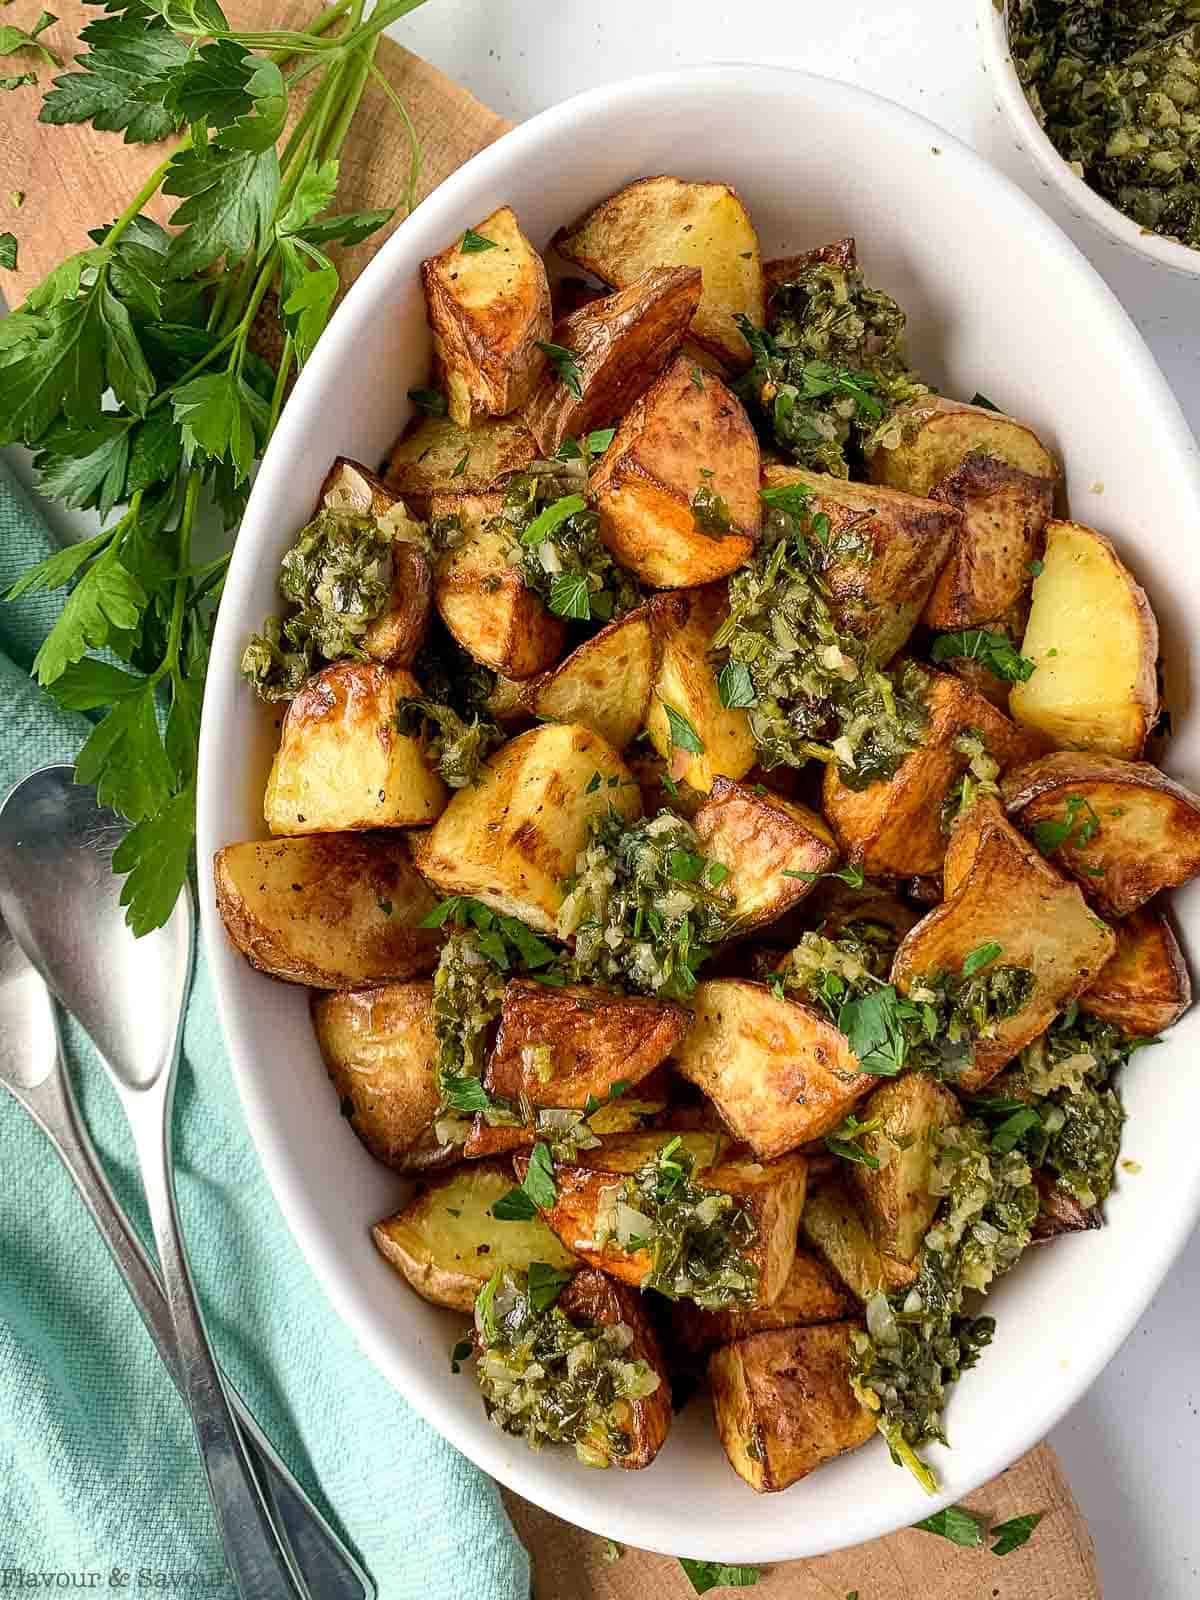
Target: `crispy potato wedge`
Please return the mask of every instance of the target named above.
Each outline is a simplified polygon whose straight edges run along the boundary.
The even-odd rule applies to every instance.
[[[1053,508],[1054,479],[1034,476],[992,456],[973,451],[931,491],[932,498],[959,510],[962,529],[925,605],[921,619],[931,628],[953,630],[976,626],[998,617],[1019,601],[1031,583],[1030,565],[1040,548],[1042,532]]]
[[[885,1253],[876,1244],[857,1199],[842,1175],[838,1174],[813,1189],[808,1196],[801,1220],[801,1239],[835,1274],[851,1293],[864,1303],[876,1292],[891,1293],[913,1282],[918,1270],[911,1263]]]
[[[640,1295],[599,1271],[586,1269],[576,1272],[556,1303],[567,1318],[580,1325],[611,1326],[622,1322],[634,1335],[625,1355],[631,1360],[644,1360],[659,1375],[659,1387],[651,1394],[631,1402],[621,1402],[627,1414],[620,1418],[623,1446],[613,1451],[610,1463],[627,1470],[638,1470],[649,1466],[665,1441],[672,1419],[672,1402],[668,1370],[656,1334]]]
[[[499,1266],[524,1271],[537,1260],[559,1270],[569,1270],[577,1261],[538,1216],[526,1221],[496,1221],[490,1208],[514,1186],[510,1164],[500,1160],[465,1163],[421,1186],[400,1211],[372,1226],[372,1236],[380,1253],[428,1302],[470,1314],[478,1292]]]
[[[620,752],[642,729],[657,669],[658,647],[650,608],[644,605],[602,628],[552,669],[526,682],[521,702],[537,720],[576,723],[590,728]]]
[[[629,820],[641,815],[640,793],[628,769],[609,745],[588,728],[573,724],[544,724],[512,739],[489,759],[476,785],[456,791],[436,826],[413,846],[418,869],[443,893],[474,896],[500,912],[516,917],[542,933],[554,933],[566,881],[587,838],[589,820],[613,808]]]
[[[830,521],[829,543],[845,553],[826,567],[823,577],[831,592],[833,611],[844,628],[868,642],[871,659],[880,665],[890,660],[908,639],[961,532],[962,519],[955,506],[886,487],[861,484],[791,466],[769,465],[763,471],[763,485],[767,491],[799,484],[811,490],[810,508],[813,515],[824,514]]]
[[[1049,1242],[1069,1234],[1098,1229],[1105,1224],[1100,1206],[1085,1207],[1056,1182],[1052,1174],[1046,1171],[1039,1171],[1034,1174],[1034,1181],[1039,1193],[1040,1209],[1031,1226],[1031,1242],[1035,1244]]]
[[[407,515],[403,502],[377,477],[359,463],[338,456],[324,482],[319,503],[321,508],[374,516],[393,532],[393,575],[390,601],[383,613],[372,622],[362,638],[362,648],[370,658],[396,666],[410,666],[426,639],[433,608],[432,565],[422,545],[406,535],[421,530]]]
[[[768,316],[770,312],[770,300],[776,290],[793,281],[799,272],[814,265],[828,265],[847,271],[853,271],[857,265],[856,241],[851,235],[797,254],[773,259],[764,263],[763,270]]]
[[[731,1467],[758,1493],[780,1491],[808,1475],[824,1462],[866,1443],[876,1431],[873,1414],[859,1403],[851,1387],[850,1339],[859,1324],[843,1322],[762,1332],[714,1350],[708,1368],[717,1431]]]
[[[970,765],[971,755],[957,746],[960,736],[979,732],[988,752],[1002,769],[1029,761],[1039,750],[1039,739],[1009,720],[964,681],[951,673],[932,673],[926,698],[929,720],[924,743],[904,759],[891,779],[856,791],[844,783],[835,764],[824,769],[823,809],[846,858],[870,876],[899,878],[934,875],[941,869],[948,842],[942,821],[943,807]]]
[[[717,776],[708,799],[693,820],[705,857],[726,867],[729,875],[722,892],[732,892],[732,912],[741,935],[774,921],[811,892],[818,877],[838,861],[837,846],[823,819],[809,808],[768,792],[757,794],[752,787]]]
[[[653,748],[666,760],[672,781],[708,794],[717,775],[738,780],[755,764],[756,751],[746,710],[721,706],[716,674],[707,657],[712,638],[728,613],[728,595],[724,583],[659,597],[652,602],[654,623],[660,647],[658,671],[646,718],[646,728]],[[681,748],[673,740],[667,705],[687,721],[703,748],[699,752]]]
[[[417,1171],[457,1161],[459,1153],[452,1147],[439,1147],[431,1131],[440,1104],[436,1073],[437,1046],[432,1015],[433,986],[429,980],[387,984],[368,990],[313,995],[311,1008],[315,1033],[328,1073],[354,1131],[374,1157],[401,1171]]]
[[[538,594],[527,586],[518,568],[507,560],[513,536],[494,522],[504,507],[501,493],[483,495],[435,494],[431,501],[433,519],[456,518],[463,537],[440,556],[435,567],[434,598],[439,615],[454,639],[475,660],[511,679],[524,679],[544,670],[560,657],[566,641],[566,623],[551,614]]]
[[[567,435],[578,437],[621,416],[646,389],[678,348],[701,294],[699,271],[682,268],[655,268],[642,274],[616,293],[589,303],[556,323],[551,342],[572,353],[572,384],[567,384],[556,367],[549,368],[518,415],[546,457],[555,455]]]
[[[535,440],[518,417],[483,420],[467,431],[447,417],[414,416],[394,446],[386,464],[385,485],[402,498],[413,514],[428,520],[432,495],[440,493],[484,494],[511,473],[527,469],[538,454]]]
[[[448,791],[428,757],[426,743],[419,737],[402,735],[397,726],[397,703],[423,692],[408,670],[371,663],[336,662],[311,676],[290,703],[284,717],[279,748],[273,762],[264,797],[264,819],[274,836],[410,826],[434,821],[445,805]]]
[[[954,1093],[926,1075],[909,1072],[896,1079],[885,1081],[866,1099],[859,1120],[866,1122],[880,1120],[882,1127],[861,1137],[862,1149],[881,1163],[877,1169],[857,1163],[850,1165],[848,1178],[859,1200],[863,1218],[877,1247],[889,1256],[909,1263],[915,1259],[941,1199],[929,1190],[936,1149],[934,1141],[938,1129],[963,1121],[963,1110]]]
[[[1116,926],[1117,951],[1102,969],[1093,986],[1078,998],[1081,1009],[1121,1028],[1125,1033],[1137,1037],[1153,1036],[1171,1027],[1191,1005],[1191,978],[1175,935],[1165,915],[1147,906],[1132,913]]]
[[[1058,865],[1077,880],[1087,896],[1106,915],[1122,918],[1164,889],[1180,886],[1200,873],[1200,797],[1147,763],[1123,761],[1109,756],[1059,751],[1009,773],[1001,789],[1009,814]]]
[[[561,256],[620,289],[626,287],[651,268],[685,267],[702,269],[703,291],[689,330],[690,337],[735,371],[749,364],[751,352],[734,319],[739,313],[761,328],[765,319],[762,266],[757,236],[743,203],[733,189],[721,183],[687,182],[666,175],[641,179],[624,187],[556,236],[554,243]]]
[[[648,585],[658,588],[690,588],[725,577],[752,555],[760,524],[758,439],[743,406],[724,383],[679,354],[626,413],[588,489],[600,518],[600,535],[616,560]]]
[[[466,234],[436,256],[422,262],[421,273],[438,370],[444,381],[451,420],[466,430],[482,417],[507,415],[526,401],[545,369],[547,359],[538,344],[549,340],[552,327],[550,291],[544,262],[521,230],[513,209],[502,205],[470,232],[490,242],[491,248],[464,249]]]
[[[774,1158],[830,1131],[873,1086],[876,1078],[862,1072],[844,1036],[816,1010],[773,994],[767,986],[743,979],[702,980],[694,993],[694,1025],[675,1053],[676,1070],[707,1094],[734,1133],[747,1142],[764,1161]]]
[[[1074,522],[1050,521],[1046,524],[1043,569],[1033,582],[1031,611],[1020,650],[1037,665],[1029,680],[1012,685],[1010,712],[1020,722],[1041,731],[1055,747],[1093,750],[1129,760],[1140,757],[1157,713],[1158,626],[1148,598],[1104,535]]]
[[[671,1303],[671,1327],[677,1343],[691,1355],[702,1355],[714,1348],[761,1332],[835,1322],[857,1314],[858,1304],[819,1258],[798,1248],[783,1288],[770,1306],[708,1311],[687,1300]]]
[[[1030,970],[1034,986],[1026,1003],[1017,1012],[994,1023],[992,1033],[976,1042],[974,1065],[960,1074],[955,1087],[971,1093],[983,1086],[1025,1045],[1042,1033],[1059,1011],[1089,988],[1117,947],[1114,932],[1091,911],[1076,885],[1062,878],[1005,819],[998,802],[982,795],[953,831],[945,867],[946,900],[923,919],[902,942],[894,960],[892,979],[903,994],[935,974],[960,973],[967,955],[987,942],[1001,946],[1003,964]]]
[[[673,1136],[667,1131],[657,1135],[632,1135],[606,1141],[597,1149],[581,1152],[574,1163],[556,1163],[557,1200],[542,1213],[566,1248],[616,1279],[639,1286],[651,1271],[651,1254],[645,1249],[627,1249],[612,1240],[596,1247],[597,1216],[617,1173],[635,1171]],[[732,1194],[737,1204],[749,1212],[756,1226],[756,1238],[745,1254],[758,1270],[758,1304],[770,1305],[783,1290],[795,1255],[798,1222],[805,1203],[807,1162],[797,1154],[767,1164],[730,1153],[711,1166],[698,1165],[692,1179],[700,1188]],[[697,1133],[680,1135],[686,1148],[721,1142],[718,1135]],[[522,1182],[530,1157],[517,1153],[513,1168]],[[628,1165],[634,1154],[641,1156],[632,1167]]]
[[[352,988],[429,973],[435,966],[443,938],[438,931],[419,927],[437,901],[413,865],[405,841],[397,836],[374,837],[361,834],[327,834],[232,844],[219,850],[214,859],[215,901],[230,939],[255,968],[283,980],[319,988]]]
[[[902,425],[901,441],[895,448],[877,448],[868,465],[871,481],[926,496],[972,453],[986,455],[1040,479],[1058,479],[1058,465],[1031,429],[1015,419],[988,409],[938,396],[926,396],[898,409],[897,419]]]

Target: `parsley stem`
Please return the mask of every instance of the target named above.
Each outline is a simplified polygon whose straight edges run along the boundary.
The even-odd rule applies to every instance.
[[[171,619],[167,645],[162,662],[154,675],[153,681],[158,682],[169,673],[175,674],[178,666],[185,608],[190,580],[186,574],[190,553],[191,534],[196,514],[202,482],[202,473],[194,467],[188,474],[184,498],[177,531],[179,576],[175,581]]]
[[[336,117],[329,130],[321,153],[324,160],[336,158],[346,137],[362,96],[378,45],[378,36],[369,41],[357,59],[348,64],[347,78],[348,86],[341,100]]]
[[[355,0],[336,0],[336,3],[323,9],[308,25],[307,32],[309,36],[319,36],[327,32],[330,27],[355,5]],[[281,68],[293,59],[297,52],[286,46],[269,53],[271,59]]]
[[[294,340],[289,332],[285,339],[275,379],[266,434],[267,441],[272,436],[281,411],[286,393],[287,383],[294,356]]]
[[[189,129],[184,134],[176,151],[166,158],[155,168],[129,204],[116,220],[105,236],[102,247],[107,248],[116,243],[127,228],[141,211],[143,207],[159,189],[176,154],[190,147],[192,134]]]
[[[370,67],[370,77],[383,90],[401,119],[408,139],[410,154],[409,174],[405,192],[405,205],[406,215],[411,215],[418,202],[417,190],[421,171],[421,147],[418,134],[403,102],[391,83],[373,60]]]

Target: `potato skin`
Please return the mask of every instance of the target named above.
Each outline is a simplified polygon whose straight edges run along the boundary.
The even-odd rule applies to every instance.
[[[232,844],[217,851],[213,861],[217,906],[230,939],[254,967],[274,977],[319,988],[351,988],[428,973],[436,963],[443,935],[418,926],[437,901],[415,868],[402,838],[328,834]]]
[[[716,1428],[732,1468],[758,1493],[784,1490],[830,1459],[867,1442],[875,1432],[874,1415],[859,1403],[851,1388],[850,1339],[858,1323],[844,1322],[758,1333],[715,1350],[708,1362]]]
[[[746,710],[721,706],[717,677],[708,658],[712,637],[728,614],[727,585],[720,583],[659,596],[652,602],[654,623],[660,646],[658,672],[646,718],[646,729],[654,749],[666,760],[672,780],[708,794],[717,775],[740,780],[754,766],[757,756]],[[665,704],[689,720],[705,749],[697,754],[673,745]]]
[[[397,724],[397,702],[421,694],[420,686],[407,670],[373,663],[337,662],[312,675],[289,704],[264,797],[264,817],[272,835],[290,835],[399,827],[432,822],[446,805],[447,789],[429,761],[422,738],[400,734]]]
[[[1077,880],[1086,895],[1105,916],[1125,917],[1160,891],[1182,885],[1200,873],[1200,797],[1146,762],[1128,762],[1094,753],[1060,751],[1008,773],[1001,788],[1009,815],[1036,840],[1038,823],[1066,821],[1068,801],[1076,797],[1091,806],[1097,826],[1087,843],[1069,842],[1052,853],[1053,862]],[[1079,824],[1093,821],[1085,807],[1078,812]]]
[[[767,925],[790,909],[812,891],[817,878],[838,860],[837,846],[823,819],[809,808],[772,793],[757,794],[752,787],[719,776],[714,779],[710,797],[692,820],[701,844],[701,855],[728,868],[729,877],[722,889],[732,892],[732,911],[739,936]],[[784,872],[813,873],[812,880],[783,876]]]
[[[492,489],[509,474],[527,469],[537,456],[537,444],[519,417],[480,420],[468,432],[447,417],[416,416],[412,418],[390,452],[384,478],[385,486],[403,499],[414,515],[428,520],[432,495],[440,493],[482,494]]]
[[[842,1173],[837,1174],[815,1187],[809,1196],[801,1220],[801,1239],[836,1275],[851,1294],[864,1304],[877,1292],[891,1293],[913,1283],[918,1269],[911,1263],[890,1255],[877,1246],[867,1226],[863,1210]]]
[[[762,1160],[770,1160],[824,1135],[843,1121],[847,1112],[875,1085],[876,1078],[861,1071],[845,1037],[815,1009],[776,996],[764,985],[741,979],[702,980],[694,993],[694,1025],[675,1053],[676,1071],[706,1093],[735,1134],[746,1141]]]
[[[1031,1242],[1035,1244],[1047,1243],[1069,1234],[1098,1229],[1105,1224],[1100,1206],[1084,1207],[1045,1170],[1034,1173],[1034,1181],[1039,1193],[1040,1209],[1031,1226]]]
[[[627,1403],[630,1414],[623,1427],[631,1442],[628,1452],[612,1455],[612,1463],[626,1470],[639,1470],[651,1464],[665,1441],[672,1419],[672,1403],[668,1369],[655,1332],[638,1294],[600,1272],[586,1268],[575,1273],[556,1304],[570,1320],[604,1327],[624,1323],[635,1335],[627,1351],[627,1359],[645,1361],[659,1376],[660,1384],[653,1394]]]
[[[881,1252],[905,1262],[913,1262],[941,1201],[929,1188],[936,1151],[932,1140],[938,1129],[963,1121],[963,1110],[953,1092],[926,1075],[910,1072],[881,1084],[865,1101],[860,1121],[882,1120],[882,1129],[862,1136],[863,1151],[881,1161],[878,1170],[856,1162],[849,1167],[848,1179],[858,1198],[868,1230]]]
[[[961,515],[961,534],[925,605],[922,620],[932,628],[951,630],[973,627],[999,617],[1020,600],[1031,584],[1030,565],[1039,549],[1042,532],[1053,508],[1054,479],[1034,476],[984,453],[972,452],[932,490],[932,497],[958,509]]]
[[[756,1333],[835,1322],[856,1314],[859,1306],[823,1262],[806,1251],[797,1249],[787,1279],[772,1305],[751,1308],[708,1311],[687,1300],[671,1303],[671,1328],[677,1343],[691,1355],[702,1355],[719,1345],[727,1344]]]
[[[600,629],[552,668],[522,685],[521,704],[538,720],[577,723],[590,728],[618,751],[623,750],[642,728],[658,667],[659,649],[650,606],[642,606]]]
[[[1170,923],[1163,913],[1147,907],[1134,911],[1116,927],[1117,952],[1103,968],[1092,987],[1079,997],[1081,1009],[1121,1028],[1126,1033],[1136,1037],[1154,1036],[1172,1026],[1191,1005],[1191,984],[1187,966]]]
[[[751,557],[761,523],[758,440],[743,406],[719,378],[703,372],[684,355],[677,355],[622,419],[589,490],[600,519],[601,536],[616,560],[648,585],[658,588],[689,588],[726,577]],[[730,525],[726,531],[707,531],[693,509],[694,498],[704,489],[721,498],[729,509]]]
[[[877,448],[868,465],[871,481],[926,496],[970,454],[978,452],[1039,478],[1058,479],[1058,466],[1032,430],[1012,417],[940,396],[928,396],[899,408],[897,416],[905,425],[905,438],[897,448]]]
[[[553,367],[547,371],[519,414],[522,425],[532,434],[543,456],[553,457],[568,434],[577,437],[624,414],[677,350],[701,294],[700,272],[694,268],[654,267],[616,293],[590,303],[560,319],[553,331],[552,342],[572,352],[577,364],[581,398],[576,398]]]

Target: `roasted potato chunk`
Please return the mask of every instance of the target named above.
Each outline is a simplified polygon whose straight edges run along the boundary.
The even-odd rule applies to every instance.
[[[1074,522],[1050,521],[1046,526],[1043,567],[1033,584],[1031,608],[1021,650],[1037,667],[1028,680],[1014,684],[1010,696],[1010,713],[1020,722],[1043,733],[1055,747],[1091,750],[1130,760],[1140,756],[1157,713],[1158,626],[1148,599],[1105,536]]]
[[[434,1304],[470,1314],[479,1291],[498,1267],[525,1271],[533,1260],[564,1271],[577,1262],[538,1216],[527,1221],[495,1220],[490,1208],[514,1187],[510,1165],[499,1160],[466,1163],[420,1188],[400,1211],[372,1226],[372,1236],[379,1251],[421,1297]]]
[[[701,293],[700,273],[691,268],[656,268],[642,274],[617,293],[592,302],[561,319],[554,327],[552,342],[571,353],[571,364],[564,376],[556,366],[545,373],[519,415],[545,456],[554,456],[567,435],[578,437],[623,415],[660,372],[680,344]]]
[[[805,806],[769,792],[757,793],[750,787],[719,776],[714,779],[710,797],[692,820],[706,858],[727,868],[729,876],[723,889],[732,894],[731,911],[740,935],[775,921],[810,892],[819,876],[834,865],[838,857],[837,846],[822,818]]]
[[[1011,417],[981,407],[938,396],[926,396],[898,409],[897,418],[903,425],[901,442],[893,448],[877,448],[869,463],[871,481],[926,496],[971,454],[981,454],[1018,469],[1037,479],[1057,479],[1058,465],[1030,428]]]
[[[437,1050],[432,1013],[433,985],[428,981],[385,984],[374,989],[318,995],[312,997],[312,1016],[318,1044],[345,1117],[364,1145],[377,1159],[401,1171],[417,1171],[457,1160],[455,1148],[439,1146],[431,1131],[440,1103],[436,1069]]]
[[[438,371],[444,380],[451,419],[465,430],[481,417],[507,415],[526,401],[545,369],[546,357],[538,345],[550,339],[552,324],[550,292],[544,262],[521,230],[513,209],[502,206],[435,257],[422,262],[421,272]],[[488,240],[489,247],[466,248],[471,236]]]
[[[876,1430],[873,1414],[859,1403],[851,1387],[850,1339],[858,1324],[845,1322],[758,1333],[713,1351],[708,1367],[717,1433],[731,1465],[743,1480],[759,1493],[786,1489],[828,1460],[867,1442]]]
[[[675,1069],[709,1096],[732,1131],[747,1142],[761,1159],[770,1160],[832,1130],[877,1081],[861,1071],[844,1035],[816,1010],[773,994],[765,985],[741,979],[702,980],[694,994],[694,1024],[676,1052]]]
[[[352,988],[429,973],[435,965],[443,936],[420,925],[437,901],[413,865],[405,842],[396,836],[374,837],[361,834],[324,834],[266,841],[248,841],[223,847],[214,858],[215,901],[230,939],[253,966],[274,977],[319,988]]]
[[[719,1345],[730,1343],[756,1333],[835,1322],[857,1313],[857,1303],[819,1258],[798,1248],[783,1289],[771,1306],[707,1311],[686,1300],[672,1303],[671,1328],[681,1348],[693,1355],[702,1355]]]
[[[422,693],[419,684],[406,669],[354,662],[338,662],[310,676],[288,706],[264,798],[264,818],[272,835],[291,835],[400,827],[431,822],[446,805],[447,789],[431,763],[423,738],[400,734],[397,722],[398,703]]]
[[[1031,1242],[1035,1244],[1049,1242],[1069,1234],[1098,1229],[1104,1225],[1103,1215],[1099,1206],[1085,1207],[1046,1171],[1034,1173],[1034,1181],[1039,1192],[1040,1209],[1031,1226]]]
[[[828,547],[837,554],[822,571],[834,614],[843,627],[868,643],[871,660],[880,665],[890,660],[907,641],[961,531],[961,517],[955,507],[893,489],[856,483],[792,466],[768,465],[762,475],[766,491],[800,484],[811,491],[810,511],[829,518]]]
[[[952,1092],[925,1074],[910,1072],[880,1085],[865,1101],[859,1121],[882,1123],[880,1128],[861,1137],[862,1150],[880,1163],[877,1169],[855,1162],[847,1174],[860,1202],[862,1214],[872,1238],[881,1251],[904,1262],[913,1262],[939,1205],[939,1197],[929,1189],[937,1148],[935,1142],[938,1129],[963,1121],[962,1107]]]
[[[1153,1036],[1172,1026],[1191,1005],[1190,975],[1168,918],[1151,908],[1141,908],[1117,925],[1117,952],[1101,970],[1093,986],[1079,997],[1080,1008],[1121,1028],[1127,1034],[1137,1037]]]
[[[1019,601],[1030,584],[1030,565],[1039,550],[1042,532],[1053,508],[1054,479],[1034,476],[994,457],[973,451],[931,491],[933,499],[943,501],[961,513],[961,532],[925,606],[921,619],[931,628],[951,630],[973,627],[998,617]]]
[[[876,1292],[891,1293],[913,1282],[917,1272],[915,1265],[881,1251],[867,1226],[863,1212],[841,1174],[811,1190],[801,1220],[801,1238],[830,1268],[851,1293],[864,1303]]]
[[[729,612],[726,585],[719,584],[662,597],[653,602],[654,623],[660,644],[658,672],[645,723],[653,747],[667,761],[669,775],[674,782],[708,794],[717,775],[740,780],[754,766],[756,751],[746,711],[721,705],[716,674],[707,656],[713,636]],[[675,741],[667,706],[688,724],[701,748],[692,750]]]
[[[955,1086],[970,1093],[982,1087],[1025,1045],[1042,1033],[1061,1009],[1088,989],[1117,946],[1113,931],[1089,909],[1077,886],[1064,880],[1007,822],[997,801],[981,796],[953,831],[945,867],[946,901],[927,915],[900,944],[893,967],[893,981],[903,994],[937,974],[959,974],[968,955],[985,944],[999,944],[1002,964],[1028,970],[1034,977],[1031,992],[1019,1011],[994,1021],[987,1035],[976,1041],[974,1065],[961,1073]]]
[[[1057,752],[1009,773],[1001,790],[1011,817],[1057,865],[1074,877],[1102,914],[1121,918],[1162,890],[1180,886],[1200,873],[1200,797],[1148,764],[1088,753]]]
[[[385,485],[401,497],[412,512],[427,521],[432,496],[439,493],[484,494],[511,473],[526,470],[537,456],[535,440],[518,417],[482,420],[468,431],[446,417],[414,417],[392,449],[386,466]]]
[[[741,403],[721,381],[680,354],[624,416],[597,472],[592,477],[589,491],[599,516],[601,537],[617,561],[652,588],[696,587],[728,575],[752,555],[760,525],[758,441]]]
[[[611,623],[583,643],[555,667],[525,684],[521,702],[537,720],[580,724],[591,729],[617,750],[623,750],[642,729],[657,668],[658,650],[650,607],[642,606]]]
[[[690,337],[735,371],[747,365],[751,353],[735,319],[740,313],[760,328],[765,320],[762,266],[757,236],[743,203],[733,189],[721,183],[687,182],[667,175],[632,182],[557,235],[554,242],[559,254],[604,281],[622,289],[650,269],[664,267],[701,268],[703,289],[689,332]]]
[[[576,858],[587,841],[589,820],[612,809],[630,820],[641,815],[640,793],[627,768],[610,746],[585,726],[548,723],[511,739],[487,762],[476,784],[456,792],[435,827],[413,847],[418,869],[443,893],[470,895],[544,933],[554,933],[567,879],[574,871]]]
[[[825,768],[823,808],[845,857],[870,876],[899,878],[937,874],[948,847],[942,812],[975,757],[970,753],[974,734],[981,736],[986,753],[1003,769],[1029,760],[1039,749],[1039,739],[1010,721],[963,680],[949,673],[931,674],[926,699],[929,721],[924,743],[904,759],[891,779],[857,791],[844,783],[835,764]]]
[[[358,463],[339,456],[322,485],[319,508],[373,516],[393,531],[391,596],[387,608],[371,623],[362,639],[362,648],[370,658],[396,666],[410,666],[426,639],[433,608],[432,565],[422,545],[406,535],[421,531],[408,517],[403,503],[380,479]]]

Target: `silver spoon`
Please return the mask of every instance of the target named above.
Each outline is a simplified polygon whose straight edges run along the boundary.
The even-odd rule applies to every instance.
[[[97,1045],[128,1120],[137,1153],[174,1333],[183,1393],[190,1410],[231,1575],[242,1600],[280,1600],[307,1592],[286,1547],[277,1538],[242,1444],[208,1340],[190,1276],[176,1210],[171,1155],[171,1108],[193,952],[193,915],[190,892],[185,889],[165,926],[136,942],[126,927],[110,858],[127,830],[120,818],[98,805],[94,790],[74,784],[71,767],[43,768],[16,786],[0,809],[0,916],[64,1007],[75,1015]]]
[[[62,1052],[55,1007],[47,986],[0,920],[0,1082],[47,1135],[83,1200],[128,1287],[133,1301],[178,1391],[184,1392],[170,1311],[157,1272],[112,1191],[77,1106]],[[324,1600],[374,1600],[376,1587],[296,1482],[227,1378],[224,1385],[259,1483],[310,1591]]]

